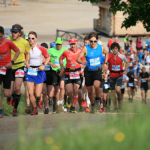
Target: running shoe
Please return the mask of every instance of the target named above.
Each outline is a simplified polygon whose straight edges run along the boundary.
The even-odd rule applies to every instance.
[[[95,106],[91,106],[91,111],[90,112],[91,114],[95,113]]]
[[[95,109],[98,110],[100,109],[100,101],[99,100],[95,100]]]
[[[103,111],[103,103],[101,103],[99,111],[101,114]]]
[[[31,109],[30,106],[27,106],[25,110],[25,113],[30,114],[31,113]]]
[[[11,97],[7,97],[7,103],[8,105],[12,104],[13,100],[13,99],[12,95]]]
[[[16,109],[13,109],[13,116],[18,116],[18,114]]]
[[[133,103],[133,98],[131,98],[130,102]]]
[[[75,107],[72,107],[71,105],[70,109],[70,113],[76,113]]]
[[[114,112],[118,112],[118,107],[115,107],[113,111]]]
[[[90,111],[89,107],[86,107],[85,111],[86,113],[90,113]]]
[[[39,109],[43,109],[43,102],[42,101],[38,101],[38,107]]]
[[[0,114],[0,118],[3,118],[3,111],[1,109]]]
[[[85,109],[86,105],[86,100],[83,99],[81,103],[82,107],[84,107]]]
[[[35,107],[33,110],[33,112],[29,115],[38,115],[38,109]]]
[[[57,105],[56,108],[56,113],[60,113],[60,105]]]
[[[79,110],[79,112],[83,112],[84,111],[83,107],[80,107]]]
[[[68,112],[68,109],[65,105],[64,110],[64,112]]]
[[[71,107],[72,99],[73,98],[68,98],[67,103],[66,101],[66,105],[69,109]]]
[[[48,108],[44,108],[44,114],[49,114],[49,109]]]

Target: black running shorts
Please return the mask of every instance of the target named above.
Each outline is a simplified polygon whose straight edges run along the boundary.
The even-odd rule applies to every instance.
[[[121,77],[110,77],[110,90],[115,90],[115,86],[120,86],[120,88],[122,84],[123,76],[119,76]]]

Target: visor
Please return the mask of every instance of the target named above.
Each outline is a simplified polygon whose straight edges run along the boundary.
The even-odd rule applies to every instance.
[[[73,38],[75,39],[70,39],[69,42],[69,44],[76,43],[77,43],[77,39]]]
[[[9,31],[17,33],[22,31],[20,30],[22,29],[16,28],[18,27],[14,27]]]

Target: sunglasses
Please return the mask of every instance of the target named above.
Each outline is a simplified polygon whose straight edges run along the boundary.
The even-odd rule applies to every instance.
[[[11,32],[17,34],[19,32],[13,32],[15,31]]]
[[[98,41],[96,40],[90,40],[89,39],[90,43],[94,43],[92,42],[96,43]]]
[[[28,37],[29,41],[31,38],[33,40],[37,38],[34,38]]]

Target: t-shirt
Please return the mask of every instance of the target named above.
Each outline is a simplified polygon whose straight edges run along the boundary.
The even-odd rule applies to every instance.
[[[126,40],[129,38],[125,37],[124,39],[124,43],[128,41]]]
[[[2,37],[2,42],[0,44],[0,65],[1,67],[5,67],[5,65],[11,61],[11,49],[15,52],[17,52],[19,49],[13,42],[7,39],[3,38]]]
[[[146,42],[147,45],[149,45],[150,39],[147,39]]]
[[[61,50],[57,50],[57,48],[56,47],[52,47],[54,48],[50,48],[48,51],[49,56],[50,54],[51,59],[51,63],[58,65],[58,67],[57,68],[53,68],[51,65],[52,70],[56,71],[61,68],[60,64],[59,63],[59,59],[63,52],[69,48],[65,47],[61,47],[63,48]],[[63,61],[63,65],[66,66],[66,57]]]
[[[20,52],[20,53],[18,57],[14,63],[17,63],[22,62],[22,63],[15,65],[13,65],[12,69],[17,69],[24,66],[25,65],[24,60],[25,62],[25,58],[24,54],[25,52],[28,53],[30,52],[31,48],[28,41],[24,39],[21,37],[20,37],[19,41],[17,41],[13,40],[12,36],[8,37],[9,41],[10,40],[19,48]],[[12,49],[11,54],[11,59],[15,58],[14,57],[15,53]]]
[[[130,80],[129,79],[127,75],[123,74],[123,82]],[[124,83],[122,83],[121,88],[122,89],[126,88],[125,87]]]
[[[129,83],[134,83],[134,76],[134,72],[128,72],[127,75],[129,78]],[[133,74],[133,77],[130,76],[132,76]]]
[[[139,76],[141,79],[141,85],[143,85],[148,84],[148,80],[145,80],[145,78],[149,78],[149,74],[147,72],[143,73],[141,72],[139,75]]]
[[[140,64],[142,61],[142,59],[143,53],[138,53],[137,56],[139,59]]]
[[[62,61],[65,57],[66,59],[66,68],[69,69],[75,70],[76,69],[81,68],[81,65],[76,61],[78,57],[81,52],[81,48],[77,48],[75,52],[70,49],[72,48],[69,49],[65,51],[64,51],[60,58]],[[83,62],[85,59],[84,55],[81,59]],[[65,73],[68,74],[70,73],[66,71]],[[81,73],[81,71],[78,72]]]

